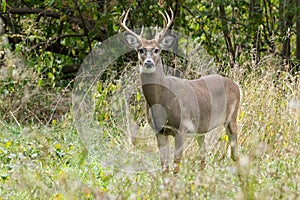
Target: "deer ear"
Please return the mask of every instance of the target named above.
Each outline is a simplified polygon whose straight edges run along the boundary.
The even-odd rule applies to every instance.
[[[127,44],[130,48],[140,48],[141,46],[141,41],[135,36],[129,33],[125,33],[124,38],[125,36],[125,40]]]
[[[167,35],[160,41],[159,46],[164,49],[167,49],[172,47],[175,43],[177,39],[177,36],[173,34],[169,34]]]

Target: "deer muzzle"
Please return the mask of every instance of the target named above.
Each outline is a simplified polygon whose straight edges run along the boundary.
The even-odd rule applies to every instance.
[[[148,69],[155,67],[154,66],[154,64],[152,60],[146,60],[144,63],[144,67]]]

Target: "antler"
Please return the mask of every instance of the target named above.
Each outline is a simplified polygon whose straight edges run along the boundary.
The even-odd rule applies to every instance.
[[[155,37],[157,40],[162,39],[165,35],[167,31],[170,27],[172,23],[174,18],[174,14],[171,8],[170,9],[171,15],[171,19],[170,17],[167,12],[168,11],[165,11],[165,15],[163,12],[159,11],[162,16],[163,16],[164,20],[164,27],[160,33],[156,33],[156,37]]]
[[[165,14],[161,11],[158,12],[163,16],[164,22],[164,27],[161,32],[158,33],[158,30],[156,26],[156,34],[155,39],[158,40],[162,39],[165,35],[167,31],[170,27],[172,23],[174,18],[174,14],[171,8],[170,7],[171,16],[171,18],[165,10]],[[120,26],[126,30],[129,33],[133,35],[140,40],[142,39],[142,35],[143,33],[144,27],[142,27],[140,35],[137,34],[131,30],[126,26],[126,22],[130,9],[128,9],[127,12],[124,11],[119,20],[119,22]]]
[[[122,28],[123,28],[129,33],[133,35],[139,39],[140,41],[142,38],[141,35],[142,37],[144,27],[143,26],[140,34],[140,35],[137,34],[131,30],[126,26],[126,22],[130,9],[128,9],[127,12],[124,11],[119,20],[119,23]]]

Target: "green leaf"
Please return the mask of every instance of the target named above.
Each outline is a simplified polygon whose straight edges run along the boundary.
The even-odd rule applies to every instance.
[[[141,95],[138,91],[137,93],[136,100],[139,101],[140,101],[141,97]]]
[[[38,87],[42,87],[43,83],[43,80],[41,79],[39,79],[37,83]]]
[[[2,3],[1,4],[3,13],[7,12],[6,11],[6,9],[7,5],[6,0],[2,0]]]

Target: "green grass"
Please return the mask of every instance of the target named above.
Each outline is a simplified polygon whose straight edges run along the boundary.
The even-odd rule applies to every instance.
[[[246,65],[228,75],[241,84],[243,92],[243,98],[238,118],[239,130],[239,161],[234,162],[229,158],[226,138],[224,129],[217,129],[211,133],[213,139],[208,139],[207,147],[214,138],[218,139],[208,152],[206,158],[206,166],[202,169],[198,157],[198,147],[193,140],[186,150],[179,175],[175,177],[168,175],[163,178],[160,171],[136,173],[127,173],[102,166],[100,161],[95,157],[89,155],[75,129],[71,115],[67,114],[63,121],[47,127],[41,125],[33,126],[24,126],[0,121],[0,199],[104,199],[110,197],[114,199],[300,199],[300,193],[300,97],[300,78],[276,69],[272,59],[267,58],[252,72],[248,72]],[[116,135],[120,128],[114,126],[113,122],[103,130],[109,135]],[[139,145],[143,144],[143,141],[139,141]],[[155,144],[153,148],[157,152]]]

